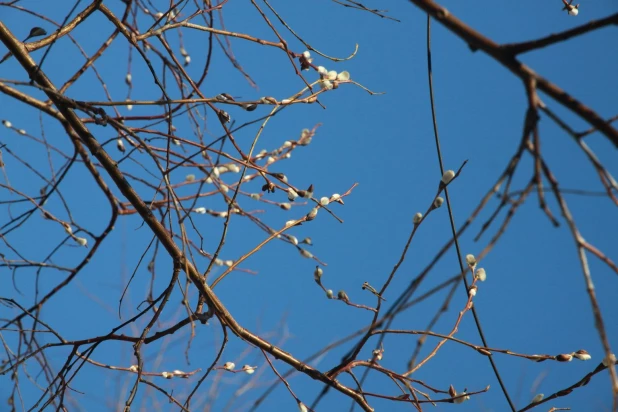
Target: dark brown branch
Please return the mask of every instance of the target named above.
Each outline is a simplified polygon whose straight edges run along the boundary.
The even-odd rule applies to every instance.
[[[537,74],[530,68],[514,58],[512,54],[508,53],[498,44],[476,31],[453,15],[448,10],[431,0],[409,0],[426,12],[459,37],[468,43],[473,50],[480,49],[507,68],[523,80],[531,76],[536,78],[538,89],[545,93],[602,132],[614,145],[618,148],[618,132],[594,111],[551,82]]]
[[[0,20],[0,39],[14,55],[32,79],[45,88],[48,96],[64,116],[67,122],[105,169],[124,196],[129,200],[172,258],[179,263],[208,305],[211,311],[238,336],[242,339],[262,349],[307,375],[332,387],[355,400],[365,411],[373,411],[360,394],[299,360],[244,328],[235,320],[212,290],[204,281],[201,274],[187,258],[146,204],[125,178],[118,166],[67,103],[66,98],[61,97],[55,92],[56,88],[43,71],[39,69],[21,42],[15,38],[5,25]]]
[[[593,20],[587,23],[571,29],[558,33],[552,34],[542,38],[524,42],[507,44],[501,46],[503,50],[511,54],[516,55],[538,49],[561,42],[603,27],[614,24],[618,24],[618,13],[599,20]]]

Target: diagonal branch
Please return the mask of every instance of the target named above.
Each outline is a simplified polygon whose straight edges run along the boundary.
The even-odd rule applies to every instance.
[[[559,33],[555,33],[542,38],[524,42],[508,44],[501,46],[505,51],[514,55],[524,53],[555,44],[606,26],[614,24],[614,25],[618,24],[618,13],[599,20],[593,20],[585,24],[579,26]]]
[[[602,132],[614,145],[618,148],[618,131],[609,124],[594,111],[551,82],[537,74],[533,70],[516,59],[513,54],[506,51],[497,43],[476,31],[453,15],[445,8],[431,0],[409,0],[426,12],[459,37],[468,43],[473,50],[480,49],[507,68],[523,80],[533,76],[536,80],[538,89],[545,93]]]
[[[229,312],[213,291],[206,283],[200,273],[181,251],[167,231],[123,175],[117,164],[109,155],[76,114],[67,98],[58,94],[54,85],[29,55],[23,44],[15,38],[5,25],[0,20],[0,39],[13,54],[35,82],[44,87],[47,95],[51,99],[70,125],[90,151],[99,161],[122,193],[131,203],[167,251],[171,258],[182,267],[208,305],[211,313],[217,316],[223,324],[229,327],[240,338],[260,348],[309,376],[330,386],[353,399],[366,411],[372,411],[372,409],[360,394],[299,360],[295,357],[242,327]]]

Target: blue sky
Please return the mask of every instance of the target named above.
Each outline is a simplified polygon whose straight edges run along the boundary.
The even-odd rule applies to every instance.
[[[289,231],[299,238],[312,237],[311,252],[325,262],[324,283],[333,290],[345,289],[352,301],[374,306],[375,298],[360,289],[364,281],[381,286],[397,261],[412,226],[412,216],[430,204],[441,176],[435,151],[427,85],[424,14],[407,1],[388,2],[389,15],[400,19],[398,23],[324,1],[270,2],[305,40],[327,55],[346,56],[359,44],[356,58],[335,64],[315,55],[314,63],[337,71],[348,70],[354,80],[385,95],[373,96],[348,84],[319,98],[327,110],[315,105],[293,106],[271,120],[255,149],[277,149],[285,140],[298,139],[302,129],[321,124],[310,146],[293,151],[292,158],[270,167],[301,188],[313,183],[317,197],[340,193],[359,183],[343,205],[332,205],[343,225],[324,212],[314,221]],[[565,223],[555,229],[539,208],[535,193],[518,211],[503,238],[481,263],[489,277],[480,287],[475,304],[490,346],[528,354],[559,354],[585,349],[593,355],[592,362],[538,363],[496,354],[495,359],[515,404],[522,408],[538,393],[550,394],[573,384],[594,368],[603,357],[574,244]],[[464,42],[434,22],[432,35],[435,97],[445,167],[455,169],[468,159],[462,175],[449,188],[456,222],[462,224],[504,168],[519,144],[527,98],[521,81],[483,53],[472,53]],[[313,281],[314,261],[302,258],[290,243],[272,242],[240,266],[258,275],[235,271],[214,289],[235,318],[250,330],[277,343],[300,359],[368,324],[370,313],[328,300]],[[136,313],[151,280],[145,263],[136,268],[153,235],[137,216],[120,217],[111,236],[73,283],[47,304],[42,317],[68,340],[104,335],[122,320]],[[607,118],[618,113],[618,44],[610,41],[618,29],[611,27],[520,57],[523,62]],[[618,11],[615,1],[582,2],[577,18],[560,11],[561,1],[526,2],[441,3],[462,20],[499,43],[517,42],[561,31]],[[250,101],[266,95],[284,99],[304,87],[282,52],[232,38],[233,53],[259,87],[253,89],[216,46],[209,78],[200,90],[209,97],[224,92]],[[438,404],[437,410],[503,411],[508,409],[487,360],[470,349],[449,342],[414,377],[434,387],[479,390],[490,384],[490,390],[461,405]],[[144,349],[147,371],[207,369],[223,338],[217,321],[198,327],[186,360],[187,329]],[[543,155],[563,188],[603,191],[597,174],[575,143],[547,117],[540,118]],[[245,374],[223,375],[215,388],[208,379],[203,386],[204,397],[211,388],[219,395],[211,410],[246,410],[276,378],[260,353],[232,336],[222,360],[258,365],[260,384],[247,391],[241,390],[252,378]],[[564,195],[584,237],[615,261],[618,227],[614,205],[607,197]],[[452,235],[445,207],[432,213],[419,229],[407,258],[384,297],[391,303]],[[117,410],[134,378],[128,374],[86,365],[72,384],[79,409],[91,411]],[[109,219],[109,206],[82,165],[75,166],[61,188],[76,223],[99,234]],[[57,224],[35,217],[6,238],[32,260],[44,258],[66,235]],[[60,127],[47,118],[40,124],[37,112],[0,94],[0,116],[39,138],[44,131],[46,139],[71,155],[72,146]],[[618,330],[613,319],[618,311],[616,274],[594,257],[588,258],[611,344],[618,347]],[[544,405],[582,410],[611,410],[611,387],[606,371],[572,394]],[[119,37],[96,65],[114,100],[125,100],[128,44]],[[225,28],[271,40],[277,40],[253,8],[244,3],[231,1],[224,7]],[[57,86],[64,83],[85,60],[65,37],[50,52],[42,68]],[[234,218],[221,257],[236,260],[265,238],[265,233],[243,219]],[[33,303],[37,273],[27,269],[13,273],[1,267],[1,295],[27,306]],[[48,175],[47,152],[12,130],[1,128],[0,142]],[[443,302],[445,292],[405,312],[392,327],[422,330]],[[416,337],[390,336],[386,341],[383,365],[401,372],[416,344]],[[91,55],[113,30],[101,14],[94,14],[91,26],[79,26],[74,36]],[[243,197],[241,204],[248,210],[265,210],[259,217],[275,228],[308,212],[309,206],[294,207],[288,212]],[[42,185],[41,180],[4,153],[10,184],[34,197]],[[480,253],[496,230],[496,224],[477,243],[473,239],[498,202],[495,197],[460,241],[463,253]],[[185,31],[182,41],[192,60],[187,73],[198,77],[208,49],[205,34]],[[145,65],[134,52],[132,66],[134,99],[160,98]],[[126,367],[133,362],[131,345],[110,342],[97,348],[93,358],[102,363]],[[53,27],[32,17],[3,6],[0,18],[18,38],[24,38],[32,26]],[[437,264],[419,290],[419,295],[459,272],[456,254],[452,250]],[[66,94],[77,100],[105,100],[105,95],[92,70]],[[220,237],[223,220],[195,214],[192,219],[205,240],[204,250],[213,251]],[[616,175],[615,148],[599,133],[585,139],[603,163]],[[466,300],[460,289],[433,331],[447,334]],[[296,403],[281,384],[259,410],[294,410]],[[297,395],[309,405],[322,386],[296,374],[289,382]],[[73,4],[32,2],[23,5],[61,21]],[[158,328],[163,329],[186,315],[176,291]],[[590,126],[542,94],[541,99],[577,131]],[[71,266],[86,254],[69,241],[56,256],[56,263]],[[348,410],[351,401],[331,391],[318,407],[319,411]],[[28,80],[14,58],[0,65],[0,79]],[[161,255],[157,261],[156,291],[163,291],[171,272],[171,262]],[[93,133],[117,159],[113,129],[90,125]],[[469,313],[460,325],[457,337],[473,343],[481,343]],[[336,364],[350,346],[342,346],[313,364],[324,372]],[[530,180],[533,163],[524,158],[512,185],[519,190]],[[399,394],[391,382],[375,375],[366,388],[372,392]],[[264,107],[250,113],[231,107],[230,114],[240,124],[268,114]],[[41,291],[51,290],[65,275],[45,270],[39,279]],[[241,129],[235,137],[247,149],[260,124]],[[221,136],[221,129],[211,112],[203,132],[207,138]],[[178,395],[184,393],[186,380],[155,381]],[[182,117],[175,121],[179,136],[195,140],[190,124]],[[22,374],[25,403],[41,394]],[[142,387],[136,405],[152,410],[152,393]],[[50,363],[60,368],[69,350],[50,350]],[[404,410],[405,406],[372,399],[375,410]],[[68,218],[57,196],[47,205],[59,218]],[[6,399],[12,384],[8,375],[0,376],[0,397]],[[124,161],[122,171],[148,177],[138,165]],[[197,206],[219,209],[223,202],[211,196]],[[135,270],[135,277],[119,310],[120,295]],[[172,183],[182,182],[188,169],[171,174]],[[291,49],[301,53],[305,48],[287,34]],[[560,212],[552,195],[546,195],[550,209],[558,216]],[[119,108],[124,115],[146,114],[149,110],[135,107],[132,112]],[[261,191],[257,180],[242,187],[249,192]],[[135,188],[148,200],[153,193],[136,183]],[[1,307],[1,318],[15,316],[15,310]],[[278,192],[267,197],[278,202],[285,202],[285,194]],[[121,332],[136,335],[143,322]],[[438,341],[429,339],[422,352],[426,354]],[[0,200],[17,199],[3,188]],[[6,342],[15,342],[11,332],[1,332]],[[172,408],[159,396],[159,410]],[[274,362],[280,373],[289,370],[282,362]],[[60,155],[51,156],[56,168],[62,164]],[[359,356],[370,358],[371,344]],[[208,260],[199,258],[198,265],[204,271]],[[177,35],[169,33],[170,42],[177,47]],[[23,90],[40,98],[41,94],[23,86]],[[27,206],[16,205],[11,214]]]

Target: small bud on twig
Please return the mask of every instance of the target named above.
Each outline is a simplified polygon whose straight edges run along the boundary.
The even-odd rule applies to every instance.
[[[486,279],[486,272],[484,268],[480,268],[476,270],[475,275],[475,276],[479,281],[484,282]]]
[[[126,150],[122,139],[118,138],[120,139],[117,139],[117,148],[120,152],[125,153],[125,149]]]
[[[349,72],[345,71],[341,71],[343,72],[338,73],[336,77],[337,80],[340,81],[346,81],[350,79],[350,75]]]
[[[367,282],[365,281],[362,286],[363,291],[364,290],[367,290],[373,294],[380,299],[386,301],[386,299],[381,296],[378,291]]]
[[[287,195],[289,200],[292,201],[293,201],[298,197],[298,193],[293,189],[292,188],[288,188],[288,195]]]
[[[323,270],[318,266],[316,266],[316,268],[314,271],[314,280],[318,283],[320,283],[321,279],[321,277],[323,274]]]
[[[465,258],[468,265],[468,266],[473,267],[477,264],[477,262],[475,256],[472,254],[467,254]]]
[[[443,185],[447,185],[455,176],[455,172],[452,170],[447,170],[443,175],[441,182]]]
[[[573,357],[572,355],[568,354],[560,354],[556,356],[555,359],[560,362],[568,362],[572,361]]]
[[[344,203],[343,199],[342,199],[340,194],[336,193],[332,195],[330,199],[330,202],[337,202],[343,205]]]
[[[571,354],[573,356],[578,359],[584,361],[589,360],[591,359],[591,355],[585,350],[581,349]]]
[[[313,207],[310,212],[306,215],[308,221],[312,220],[316,217],[318,212],[318,208],[317,207]]]
[[[419,224],[422,220],[423,216],[422,213],[419,212],[415,214],[413,218],[413,222],[415,225]]]
[[[372,353],[372,357],[371,362],[376,363],[378,362],[376,361],[380,361],[383,359],[384,349],[383,345],[381,343],[381,347],[373,350]]]
[[[231,117],[230,116],[226,111],[221,110],[217,112],[217,115],[221,123],[225,124],[231,121]]]

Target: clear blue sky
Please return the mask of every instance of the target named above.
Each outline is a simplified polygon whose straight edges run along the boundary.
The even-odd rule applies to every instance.
[[[385,95],[373,96],[349,84],[321,97],[325,110],[314,104],[292,107],[271,120],[256,149],[272,149],[300,136],[301,130],[322,123],[310,146],[296,150],[291,159],[273,166],[298,187],[314,184],[316,197],[340,193],[359,183],[344,205],[332,205],[344,224],[321,212],[316,220],[289,231],[299,238],[312,237],[311,251],[325,263],[324,283],[335,291],[345,289],[354,302],[373,305],[376,299],[360,288],[364,281],[381,286],[401,253],[415,212],[426,210],[440,178],[432,130],[426,70],[425,15],[406,1],[388,2],[389,15],[402,21],[398,23],[324,1],[285,2],[273,0],[272,4],[308,43],[330,56],[346,56],[359,44],[357,58],[336,64],[314,55],[315,63],[337,71],[348,70],[354,80]],[[528,354],[555,354],[587,349],[593,356],[592,362],[538,363],[496,354],[495,359],[516,406],[523,407],[538,393],[550,394],[571,385],[595,368],[603,357],[573,240],[565,224],[555,229],[539,208],[535,193],[518,212],[501,241],[482,262],[489,276],[474,300],[490,346]],[[521,81],[484,54],[471,52],[465,43],[434,22],[433,27],[433,59],[436,105],[445,166],[454,170],[468,160],[462,176],[450,187],[456,223],[462,224],[504,168],[519,143],[527,100]],[[369,323],[370,313],[328,300],[312,280],[315,262],[303,258],[287,243],[273,242],[240,266],[258,275],[234,272],[215,290],[237,321],[301,359]],[[120,217],[114,231],[78,278],[47,305],[41,317],[68,340],[107,334],[118,322],[119,298],[153,235],[137,216]],[[607,118],[618,113],[618,28],[612,27],[522,57],[522,61]],[[582,2],[577,18],[560,11],[560,0],[511,2],[441,3],[457,17],[499,43],[517,42],[560,31],[618,11],[615,1]],[[224,92],[249,100],[268,95],[285,99],[303,87],[283,52],[232,39],[234,55],[259,86],[253,89],[216,46],[213,67],[201,91],[209,97]],[[436,410],[503,411],[508,409],[487,360],[472,350],[450,342],[413,377],[435,387],[480,390],[490,384],[490,391],[461,405],[439,404]],[[145,349],[146,371],[207,369],[223,337],[216,321],[207,326],[198,325],[186,365],[185,350],[189,329]],[[540,118],[543,154],[563,188],[603,191],[597,174],[573,141],[548,118]],[[618,261],[616,208],[607,197],[564,195],[585,239]],[[118,409],[134,376],[86,365],[72,384],[75,410],[102,411]],[[391,303],[451,236],[445,207],[425,221],[385,298]],[[109,218],[109,206],[84,167],[77,165],[61,187],[75,221],[98,235]],[[31,260],[43,259],[65,235],[59,225],[36,217],[6,238]],[[232,336],[222,360],[259,366],[260,385],[240,394],[230,410],[246,410],[276,377],[258,352]],[[611,345],[617,348],[618,276],[591,255],[589,261]],[[574,410],[611,410],[611,389],[607,372],[602,372],[585,387],[540,408],[570,407]],[[127,42],[119,37],[96,66],[115,100],[126,99]],[[231,1],[224,8],[226,29],[272,40],[276,38],[248,3]],[[42,69],[60,86],[85,60],[65,37],[49,53]],[[240,218],[233,218],[222,259],[237,259],[265,238],[265,233]],[[0,267],[0,295],[30,306],[33,301],[36,272],[22,269],[13,280],[10,269]],[[49,174],[46,150],[7,128],[0,128],[0,142],[45,174]],[[42,131],[37,112],[0,94],[0,117],[40,138]],[[416,344],[416,337],[393,336],[386,339],[383,365],[401,372]],[[74,35],[91,55],[113,30],[108,21],[96,13],[90,25],[78,27]],[[409,310],[393,327],[423,330],[443,300],[443,293]],[[4,154],[10,185],[35,197],[43,184],[39,178]],[[151,279],[144,264],[137,270],[121,310],[123,321],[135,314]],[[54,31],[50,24],[6,7],[0,7],[0,18],[18,38],[24,38],[33,25]],[[266,210],[260,217],[275,228],[306,213],[308,206],[284,210],[242,198],[246,210]],[[155,99],[161,97],[139,57],[133,52],[133,99]],[[131,345],[110,342],[97,348],[93,356],[98,362],[127,367],[133,362]],[[192,60],[187,72],[198,77],[207,52],[206,34],[185,31],[183,40]],[[475,224],[461,239],[463,253],[480,253],[498,227],[494,225],[478,243],[473,239],[498,202],[494,198]],[[247,375],[225,375],[216,390],[219,395],[211,410],[225,410],[229,398],[252,378]],[[204,250],[213,251],[220,237],[223,220],[195,214],[192,219],[204,237]],[[66,95],[79,100],[105,100],[101,87],[91,70]],[[419,294],[459,272],[453,250],[440,261],[421,288]],[[585,140],[611,172],[618,174],[615,148],[599,133]],[[26,2],[27,6],[60,22],[72,6],[71,2]],[[466,300],[461,289],[433,331],[447,334]],[[295,410],[295,402],[282,385],[261,407],[262,411]],[[297,375],[289,381],[296,394],[309,405],[322,386]],[[45,138],[71,155],[71,143],[55,122],[43,120]],[[332,391],[317,408],[320,412],[347,410],[351,401]],[[590,127],[541,93],[542,100],[577,131]],[[160,330],[185,316],[178,291],[172,297]],[[71,266],[86,254],[70,242],[57,254],[56,263]],[[28,80],[15,58],[0,65],[0,79]],[[473,343],[481,343],[469,313],[456,336]],[[349,346],[343,345],[314,365],[324,371],[336,365]],[[171,272],[169,258],[157,261],[157,292],[162,291]],[[528,157],[522,162],[513,187],[523,188],[530,178],[533,164]],[[372,379],[368,391],[398,395],[393,383],[381,378]],[[233,108],[229,111],[239,124],[267,114],[264,107],[250,113]],[[39,279],[42,292],[54,287],[65,275],[50,270]],[[21,372],[23,395],[27,405],[40,393]],[[187,389],[185,380],[156,381],[178,395]],[[247,148],[260,124],[239,131],[236,138]],[[177,119],[178,136],[196,139],[186,118]],[[407,406],[371,399],[376,410],[410,410]],[[90,127],[101,143],[114,137],[113,128]],[[58,369],[69,350],[50,350],[48,359]],[[12,386],[9,374],[0,376],[0,398],[6,399]],[[205,136],[220,136],[221,130],[211,112]],[[47,206],[62,219],[68,218],[57,196]],[[123,171],[149,177],[136,164],[123,161]],[[155,411],[150,399],[142,402],[146,388],[141,386],[136,405]],[[222,202],[209,198],[196,206],[220,209]],[[287,34],[291,49],[302,53],[304,47]],[[15,316],[15,310],[0,306],[0,318]],[[181,182],[189,170],[172,173],[172,182]],[[15,333],[2,331],[2,339],[14,344]],[[251,193],[261,191],[257,180],[244,188]],[[0,189],[0,200],[17,199],[6,190]],[[547,195],[550,209],[560,215],[553,196]],[[143,322],[122,332],[140,334]],[[268,199],[283,202],[286,195],[277,192]],[[173,410],[160,396],[159,410]],[[147,200],[152,194],[142,186],[135,185]],[[280,373],[289,370],[283,362],[274,363]],[[137,107],[125,115],[147,114]],[[429,338],[423,353],[438,342]],[[119,159],[112,140],[107,149]],[[119,13],[120,1],[107,4]],[[5,244],[0,244],[0,252],[11,256]],[[213,380],[207,380],[202,388],[206,394]],[[60,156],[52,156],[56,169],[61,163]],[[360,357],[370,358],[370,344]],[[27,206],[19,205],[10,210],[15,214]],[[208,261],[197,259],[202,271]],[[378,1],[366,5],[383,8]],[[40,60],[43,50],[32,54]]]

